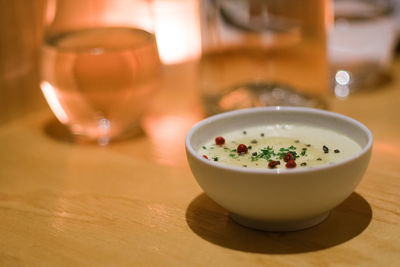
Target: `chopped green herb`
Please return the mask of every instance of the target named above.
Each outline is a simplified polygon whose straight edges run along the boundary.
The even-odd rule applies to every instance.
[[[299,157],[295,151],[289,151],[290,154],[292,154],[294,160],[295,160]]]
[[[277,156],[280,158],[278,159],[282,159],[286,156],[287,152],[283,151],[279,152],[278,151]]]
[[[312,145],[310,144],[306,144],[307,147],[310,147]]]
[[[236,155],[231,153],[232,154],[229,154],[230,157],[235,158]]]
[[[201,148],[206,150],[207,149],[206,146],[201,146],[203,147]]]
[[[287,154],[288,153],[290,153],[295,161],[299,156],[295,150],[297,148],[293,146],[288,147],[290,148],[280,148],[278,154],[277,152],[277,157],[278,155],[279,159],[283,159]]]
[[[339,149],[335,149],[334,152],[335,153],[340,153],[340,150]]]
[[[267,160],[269,160],[271,157],[276,155],[272,147],[268,146],[267,148],[261,149],[261,151],[258,155],[259,158],[263,158]]]
[[[258,143],[258,141],[254,139],[249,143],[256,144]]]
[[[245,131],[243,131],[243,134],[246,135],[248,133]]]
[[[248,149],[252,149],[252,148],[251,144],[249,147],[248,145]]]
[[[212,158],[214,161],[218,161],[218,157],[214,157]]]
[[[261,133],[260,136],[263,137],[264,137],[264,133]]]
[[[296,143],[297,143],[301,142],[298,140],[293,141]]]
[[[232,149],[231,152],[236,152],[237,150],[236,149]]]

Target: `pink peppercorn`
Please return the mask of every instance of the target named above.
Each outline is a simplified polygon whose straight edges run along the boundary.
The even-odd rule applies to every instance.
[[[245,154],[249,151],[248,150],[247,146],[243,144],[239,144],[237,148],[237,153],[240,154]]]

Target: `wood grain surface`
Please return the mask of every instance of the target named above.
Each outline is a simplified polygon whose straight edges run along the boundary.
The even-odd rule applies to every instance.
[[[143,134],[105,147],[74,144],[65,129],[57,123],[47,107],[3,125],[0,130],[0,266],[9,266],[300,266],[398,266],[400,262],[400,161],[398,157],[400,149],[400,122],[397,112],[400,101],[400,60],[397,59],[393,68],[393,82],[376,89],[351,95],[347,100],[335,99],[332,95],[328,100],[330,109],[350,116],[367,125],[373,133],[375,138],[371,163],[361,183],[350,197],[334,210],[326,221],[311,229],[289,233],[269,233],[248,229],[234,223],[223,209],[206,196],[195,182],[186,161],[184,151],[184,134],[204,114],[198,93],[194,88],[195,69],[192,64],[176,65],[165,70],[165,84],[143,121]],[[175,101],[178,97],[186,101]]]

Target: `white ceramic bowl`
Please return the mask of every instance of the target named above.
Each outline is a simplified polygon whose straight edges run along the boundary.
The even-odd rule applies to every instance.
[[[291,231],[307,228],[322,222],[328,215],[330,210],[345,200],[354,190],[367,169],[372,149],[373,137],[369,129],[359,122],[348,117],[335,113],[316,109],[293,107],[269,107],[265,108],[252,108],[219,114],[205,119],[191,128],[186,137],[186,150],[187,158],[193,174],[200,186],[209,197],[227,210],[235,221],[243,225],[258,229],[272,231]],[[301,124],[329,129],[350,137],[362,147],[361,151],[355,156],[333,164],[327,164],[309,168],[283,169],[254,169],[223,165],[217,162],[204,159],[196,151],[210,139],[230,131],[258,125],[283,124]]]

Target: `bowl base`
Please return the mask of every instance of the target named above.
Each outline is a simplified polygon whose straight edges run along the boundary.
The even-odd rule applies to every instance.
[[[281,222],[273,221],[274,222],[268,221],[264,221],[256,220],[240,216],[236,214],[230,213],[230,217],[236,222],[241,225],[251,228],[259,230],[275,232],[295,231],[304,229],[312,227],[324,221],[329,215],[329,211],[307,219],[294,221],[285,221]]]

